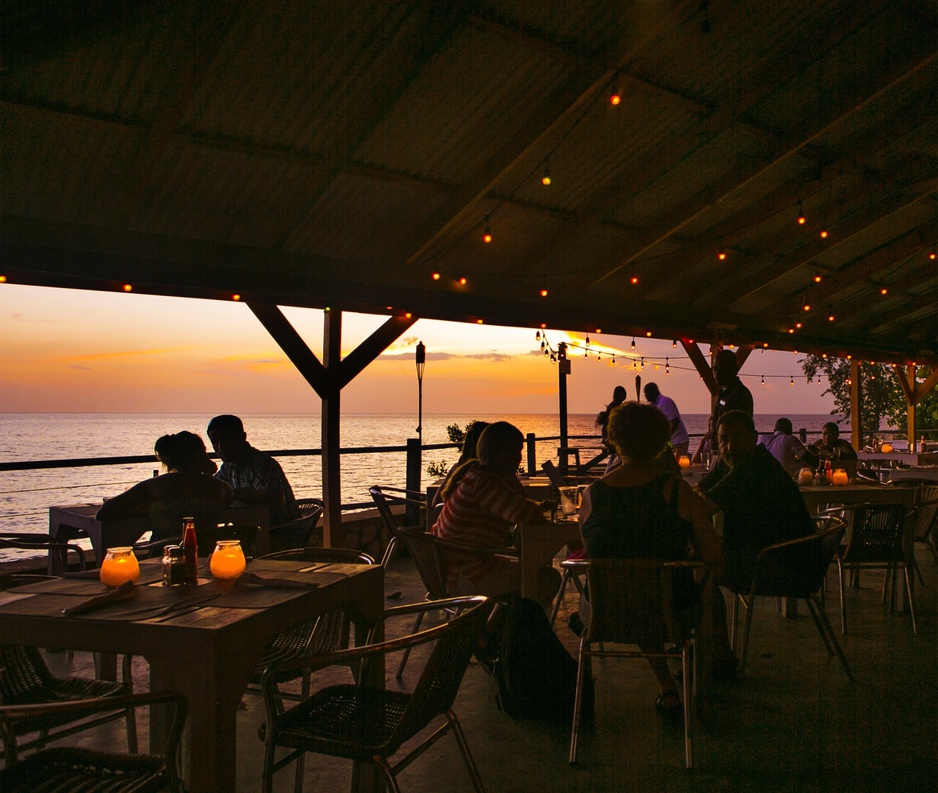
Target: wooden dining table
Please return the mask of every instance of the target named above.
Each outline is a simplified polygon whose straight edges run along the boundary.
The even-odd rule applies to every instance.
[[[103,521],[97,519],[96,514],[102,504],[83,504],[49,506],[49,534],[58,542],[65,542],[83,536],[90,539],[96,562],[100,565],[108,548],[133,545],[140,536],[152,528],[149,516],[145,514]],[[269,551],[269,506],[263,505],[236,503],[223,508],[221,515],[223,521],[238,525],[251,525],[259,528],[254,544],[255,554],[262,555]],[[56,556],[56,552],[50,549],[49,572],[56,575],[62,572],[62,561]]]
[[[36,583],[0,593],[0,643],[55,647],[144,656],[150,665],[150,691],[180,691],[188,702],[188,789],[193,793],[236,790],[236,709],[251,675],[267,644],[282,630],[338,608],[345,609],[354,623],[358,641],[380,619],[384,604],[384,572],[380,566],[329,564],[256,559],[247,570],[271,582],[267,585],[200,578],[198,586],[166,587],[161,584],[161,566],[158,560],[143,561],[139,580],[126,597],[77,616],[64,616],[62,610],[108,590],[95,578],[77,576]],[[151,708],[151,744],[153,751],[162,751],[168,727],[166,714]],[[383,686],[383,670],[376,669],[370,682]]]
[[[553,559],[563,548],[581,541],[578,523],[575,519],[551,522],[523,523],[518,529],[521,578],[521,593],[523,597],[537,599],[538,595],[538,572],[541,567],[551,564]]]
[[[915,494],[914,489],[869,483],[851,483],[846,485],[810,485],[798,486],[802,496],[810,512],[814,513],[828,505],[850,505],[864,503],[913,505]]]

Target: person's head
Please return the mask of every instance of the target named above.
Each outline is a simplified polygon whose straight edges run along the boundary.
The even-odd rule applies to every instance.
[[[776,421],[774,429],[776,432],[780,432],[786,435],[793,435],[793,426],[791,420],[785,417],[781,417]]]
[[[834,422],[826,422],[822,428],[822,440],[825,446],[829,446],[838,439],[840,434],[838,425]]]
[[[490,426],[488,422],[476,420],[472,423],[466,432],[463,440],[459,462],[463,462],[477,457],[477,451],[478,441],[483,431]]]
[[[651,403],[655,402],[660,394],[660,391],[656,383],[650,382],[645,385],[643,391],[646,401]]]
[[[240,453],[247,443],[242,421],[239,417],[232,415],[221,415],[213,418],[208,424],[207,433],[214,450],[224,462],[233,459]]]
[[[713,372],[715,380],[720,387],[728,386],[734,381],[738,373],[738,365],[736,356],[734,351],[724,349],[719,351],[713,363]]]
[[[196,434],[187,431],[183,431],[175,434],[161,436],[155,443],[154,451],[157,457],[166,467],[170,471],[196,472],[201,473],[211,464],[207,455],[204,441]]]
[[[486,427],[479,438],[477,446],[477,458],[486,468],[500,475],[515,474],[521,461],[524,437],[521,431],[509,422],[499,421]]]
[[[722,415],[719,422],[717,434],[717,441],[721,458],[732,467],[748,457],[756,450],[758,437],[752,415],[744,411],[732,410]]]
[[[627,392],[624,386],[620,385],[616,385],[613,392],[612,404],[616,406],[622,404],[626,400],[627,396]]]
[[[653,461],[665,448],[671,435],[670,422],[659,409],[647,403],[627,402],[613,410],[610,414],[608,429],[608,438],[622,459],[631,463]]]

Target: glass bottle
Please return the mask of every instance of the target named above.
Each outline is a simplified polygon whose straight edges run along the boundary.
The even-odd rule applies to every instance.
[[[163,583],[166,586],[179,586],[186,583],[186,566],[184,550],[180,545],[169,545],[164,548],[164,554],[162,563]]]
[[[186,583],[197,583],[198,577],[198,550],[194,517],[183,517],[182,546],[184,550],[186,577]]]

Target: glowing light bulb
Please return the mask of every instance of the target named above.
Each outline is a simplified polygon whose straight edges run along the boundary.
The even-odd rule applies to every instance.
[[[545,162],[545,166],[541,181],[544,186],[549,186],[552,182],[549,165]]]
[[[240,301],[241,297],[241,295],[237,293],[235,293],[231,295],[231,299],[234,301]]]
[[[636,285],[639,283],[639,279],[637,275],[632,275],[630,278],[630,282],[632,285]]]
[[[547,297],[548,295],[548,290],[546,289],[541,289],[539,293],[541,297]]]
[[[634,336],[631,341],[631,349],[633,349],[634,350],[636,346],[635,343]]]
[[[820,239],[824,239],[828,238],[829,234],[829,233],[826,229],[822,229],[819,233]]]
[[[721,248],[718,252],[717,256],[718,260],[723,261],[727,258],[727,255],[725,251]]]
[[[798,210],[797,223],[800,225],[804,225],[806,222],[806,218],[803,211],[802,203],[799,200],[798,205]]]
[[[431,278],[436,281],[440,281],[441,275],[439,272],[436,272],[432,273]]]
[[[466,285],[467,281],[466,277],[461,277],[459,278],[458,279],[458,283],[461,285]]]
[[[489,220],[488,216],[485,216],[484,223],[484,229],[482,237],[482,241],[486,244],[492,243],[493,237],[489,225]]]
[[[817,283],[821,283],[822,279],[822,277],[820,273],[816,271],[813,277],[814,282]]]
[[[886,295],[888,294],[888,288],[884,287],[883,286],[880,290],[880,294],[885,296]]]
[[[130,284],[128,283],[124,283],[122,289],[123,287],[123,291],[127,292],[131,292],[133,288],[134,287]]]

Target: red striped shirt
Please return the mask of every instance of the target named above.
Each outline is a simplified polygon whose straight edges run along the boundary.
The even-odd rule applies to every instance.
[[[471,466],[445,502],[440,515],[432,529],[434,535],[469,547],[488,548],[504,547],[508,540],[510,526],[521,522],[542,520],[543,516],[540,504],[514,491],[504,479],[476,463]],[[447,565],[450,584],[461,572],[473,581],[481,578],[496,563],[494,558],[466,561],[451,559]]]

